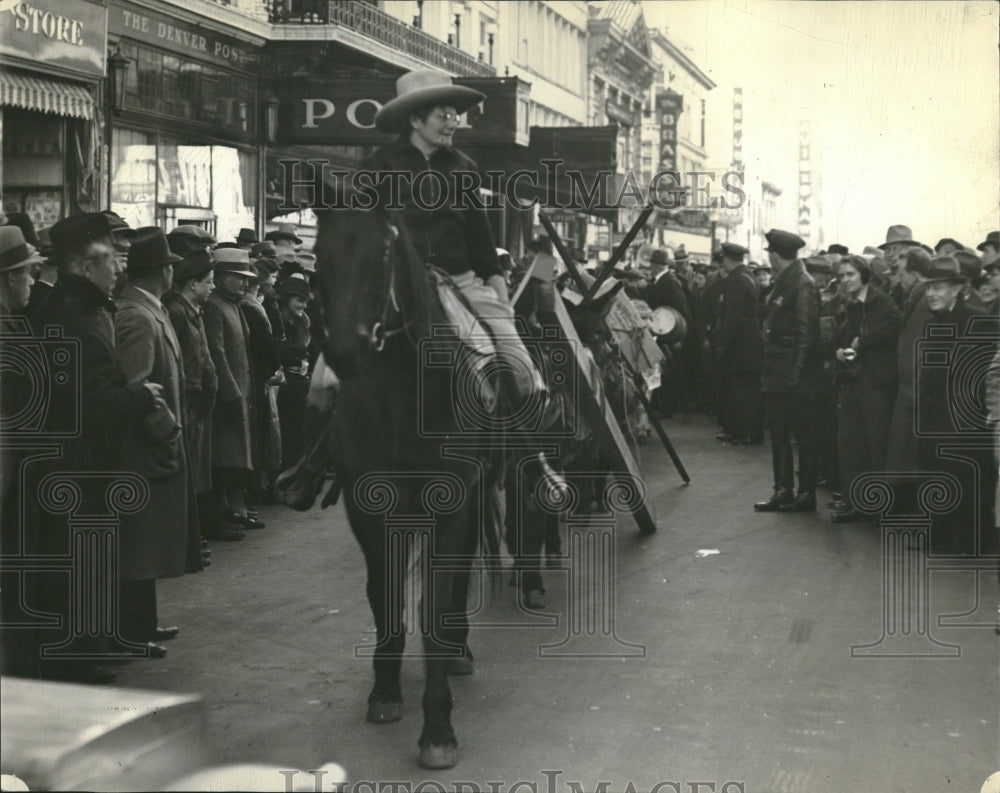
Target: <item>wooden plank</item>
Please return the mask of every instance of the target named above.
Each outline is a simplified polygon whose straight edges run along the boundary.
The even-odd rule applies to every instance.
[[[644,480],[621,431],[609,403],[603,397],[600,369],[589,364],[593,360],[582,356],[573,355],[579,376],[578,381],[580,386],[579,403],[599,445],[609,461],[610,473],[613,478],[626,484],[638,483],[643,484]],[[582,349],[583,345],[578,336],[561,297],[557,295],[554,301],[554,314],[572,350]],[[641,533],[646,534],[655,533],[658,525],[644,500],[633,515]]]

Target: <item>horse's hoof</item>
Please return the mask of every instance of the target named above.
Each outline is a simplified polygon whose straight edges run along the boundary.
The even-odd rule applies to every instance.
[[[366,720],[371,723],[392,723],[400,720],[402,716],[402,702],[371,702],[368,706]]]
[[[474,663],[472,659],[466,657],[450,659],[447,663],[447,674],[454,676],[466,676],[474,673]]]
[[[421,767],[427,769],[446,769],[454,767],[457,763],[458,755],[457,746],[451,745],[427,745],[420,747],[419,757],[418,762]]]
[[[544,594],[541,590],[533,589],[523,594],[523,603],[526,608],[533,609],[545,609]]]

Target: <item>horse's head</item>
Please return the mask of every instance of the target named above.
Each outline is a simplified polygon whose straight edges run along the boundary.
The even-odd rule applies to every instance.
[[[320,292],[327,333],[324,358],[341,379],[355,376],[369,356],[378,355],[397,335],[415,341],[427,335],[430,307],[430,285],[425,266],[420,264],[400,222],[394,222],[380,212],[331,210],[319,213],[315,248]]]

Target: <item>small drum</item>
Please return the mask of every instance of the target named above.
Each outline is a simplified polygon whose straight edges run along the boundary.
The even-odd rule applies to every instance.
[[[685,338],[687,330],[685,318],[677,311],[669,307],[659,307],[653,311],[649,321],[651,331],[660,343],[673,344],[681,342]]]

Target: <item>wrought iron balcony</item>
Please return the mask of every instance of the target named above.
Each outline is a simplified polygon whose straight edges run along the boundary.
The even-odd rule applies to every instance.
[[[495,68],[442,41],[387,14],[372,4],[358,0],[269,0],[269,21],[273,24],[334,24],[357,32],[432,65],[461,76],[496,77]]]

